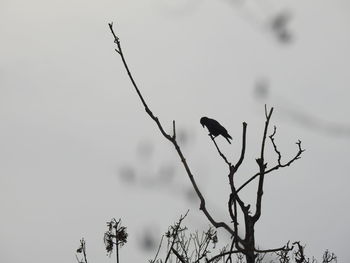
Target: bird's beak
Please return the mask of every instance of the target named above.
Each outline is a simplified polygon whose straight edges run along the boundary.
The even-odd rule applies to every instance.
[[[203,129],[204,128],[204,124],[202,124]]]

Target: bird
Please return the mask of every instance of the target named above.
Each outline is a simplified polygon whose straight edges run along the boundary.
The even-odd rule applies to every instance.
[[[231,145],[230,138],[232,141],[232,138],[228,133],[226,129],[217,121],[213,119],[207,117],[203,117],[200,119],[200,123],[203,127],[206,126],[209,132],[209,135],[213,136],[214,138],[218,136],[218,135],[222,135]]]

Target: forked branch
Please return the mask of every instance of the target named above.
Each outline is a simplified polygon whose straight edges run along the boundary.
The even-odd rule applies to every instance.
[[[274,147],[274,149],[278,156],[278,164],[266,170],[265,171],[265,175],[270,173],[281,168],[289,166],[295,161],[299,159],[300,159],[301,155],[305,150],[306,149],[302,149],[301,145],[301,141],[299,139],[296,143],[298,147],[298,150],[295,156],[286,163],[283,164],[281,161],[281,154],[278,150],[276,144],[275,146],[274,137],[276,133],[274,129],[274,133],[269,136],[270,139]],[[251,182],[259,176],[262,173],[258,172],[249,179],[244,183],[237,189],[237,193],[239,192]]]
[[[274,138],[276,133],[276,126],[274,126],[274,130],[272,134],[269,137],[273,146],[274,150],[276,153],[278,157],[277,161],[278,165],[277,164],[278,168],[280,168],[288,166],[296,160],[300,158],[301,155],[305,150],[301,148],[301,142],[299,139],[296,143],[298,146],[298,151],[295,157],[288,161],[287,163],[283,164],[281,162],[281,157],[282,159],[281,153],[278,149],[276,144],[274,140],[276,139]]]

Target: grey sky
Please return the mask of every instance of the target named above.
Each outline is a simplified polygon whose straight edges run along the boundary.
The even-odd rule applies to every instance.
[[[236,158],[239,151],[242,121],[248,122],[248,159],[240,175],[242,180],[257,168],[255,162],[263,126],[263,101],[276,108],[272,123],[278,126],[277,141],[286,159],[297,151],[294,141],[301,139],[307,151],[294,165],[267,178],[262,218],[257,227],[257,241],[262,248],[277,247],[289,240],[300,240],[307,244],[307,254],[320,257],[327,248],[337,253],[340,262],[348,262],[350,258],[347,246],[349,234],[349,177],[350,135],[327,132],[317,126],[309,126],[294,117],[296,112],[306,114],[326,125],[333,123],[349,131],[350,37],[350,4],[346,0],[324,1],[269,1],[260,6],[253,0],[241,6],[238,1],[165,0],[90,1],[34,1],[0,0],[0,131],[0,215],[0,262],[75,262],[74,253],[82,236],[86,238],[90,262],[111,262],[106,258],[102,240],[105,222],[113,217],[121,218],[129,230],[130,238],[122,253],[122,262],[146,262],[152,253],[145,255],[138,241],[147,227],[159,235],[185,211],[191,209],[188,219],[189,227],[206,226],[208,222],[182,194],[189,186],[189,182],[172,149],[160,135],[154,124],[147,118],[117,55],[113,52],[114,44],[107,23],[113,21],[133,73],[153,111],[158,115],[166,128],[171,128],[171,120],[176,119],[179,128],[189,132],[189,142],[183,147],[187,158],[214,214],[219,218],[226,218],[227,189],[225,168],[198,121],[204,115],[218,119],[230,132],[234,139],[232,146],[226,145],[224,140],[219,142],[227,154]],[[134,166],[138,178],[150,178],[164,164],[174,164],[176,172],[173,186],[165,184],[158,188],[123,182],[119,175],[121,167]],[[290,30],[294,37],[289,44],[281,45],[267,28],[266,19],[283,10],[291,12]],[[266,79],[269,86],[267,100],[254,97],[254,87],[260,79]],[[152,145],[148,159],[139,157],[138,148],[144,143]],[[248,199],[256,193],[253,187],[245,192]]]

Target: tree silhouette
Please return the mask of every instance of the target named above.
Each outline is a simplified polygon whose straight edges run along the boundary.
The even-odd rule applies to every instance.
[[[243,121],[242,126],[241,152],[238,160],[232,161],[223,154],[215,140],[216,136],[223,133],[213,131],[213,127],[208,127],[207,122],[201,119],[201,124],[206,125],[209,131],[209,136],[214,144],[217,151],[227,167],[228,181],[230,188],[227,204],[227,209],[230,216],[231,222],[218,221],[214,218],[207,207],[205,198],[197,184],[195,177],[178,143],[175,119],[172,123],[172,133],[167,133],[159,119],[151,110],[138,87],[126,61],[120,41],[113,28],[113,23],[109,23],[109,27],[117,47],[115,51],[119,54],[130,80],[147,114],[155,123],[163,137],[173,145],[195,192],[200,201],[199,207],[212,226],[200,236],[197,231],[193,234],[186,235],[187,228],[180,225],[188,213],[180,217],[178,222],[171,226],[165,236],[168,241],[167,251],[165,260],[157,259],[164,237],[162,237],[156,256],[150,263],[167,263],[171,257],[175,257],[175,262],[187,263],[192,262],[228,262],[232,263],[232,257],[236,255],[236,263],[256,263],[263,262],[265,255],[270,252],[275,255],[280,263],[289,263],[292,257],[296,263],[312,263],[317,262],[314,258],[310,259],[305,256],[303,247],[298,240],[290,245],[289,241],[281,247],[261,250],[256,247],[255,238],[255,227],[262,214],[262,205],[265,177],[271,173],[290,165],[300,158],[303,152],[300,139],[296,142],[297,150],[294,157],[282,163],[282,155],[275,141],[277,129],[275,125],[271,134],[269,134],[270,123],[274,108],[268,109],[265,104],[265,123],[263,129],[259,155],[256,159],[257,166],[257,172],[242,184],[237,186],[236,175],[245,159],[247,138],[247,123]],[[231,235],[231,245],[226,245],[217,255],[209,256],[210,251],[209,244],[216,246],[218,240],[216,230],[222,228]],[[241,192],[254,180],[258,180],[255,199],[255,203],[251,204],[242,199]],[[273,165],[269,164],[265,158],[266,146],[268,140],[271,144],[277,159]],[[336,256],[327,250],[323,256],[323,263],[337,262]],[[238,232],[238,225],[243,226],[244,230],[244,235]]]
[[[173,127],[172,134],[167,133],[164,129],[159,119],[150,109],[136,83],[127,64],[121,45],[120,41],[113,29],[113,23],[109,23],[109,27],[114,38],[114,41],[117,46],[115,50],[119,55],[135,90],[148,115],[156,124],[161,133],[174,147],[182,163],[196,193],[200,201],[200,209],[215,228],[223,228],[232,235],[232,245],[230,253],[234,253],[239,252],[244,254],[247,263],[253,263],[257,258],[257,253],[262,253],[283,251],[292,249],[287,246],[283,246],[279,248],[264,250],[258,250],[255,245],[255,225],[261,217],[261,210],[265,176],[272,172],[284,167],[288,166],[298,159],[304,151],[301,146],[301,141],[297,141],[298,150],[295,156],[286,163],[281,162],[282,155],[278,149],[274,139],[276,132],[276,127],[274,127],[273,133],[268,136],[268,130],[271,118],[274,108],[268,109],[265,104],[265,123],[261,146],[260,155],[256,160],[258,167],[258,172],[255,174],[241,186],[237,187],[235,183],[235,176],[245,158],[247,123],[243,122],[242,146],[239,160],[233,165],[222,152],[216,143],[213,136],[209,134],[219,154],[223,159],[227,166],[228,170],[228,179],[231,190],[228,200],[228,209],[233,225],[231,226],[225,222],[219,222],[213,217],[207,208],[206,201],[197,184],[194,176],[177,141],[175,120],[173,120]],[[258,179],[258,187],[256,196],[255,213],[252,212],[251,205],[242,200],[239,192],[255,179]],[[277,156],[277,164],[272,166],[268,166],[265,157],[265,148],[267,137],[269,137]],[[238,232],[238,207],[243,215],[244,221],[245,235],[241,236]]]
[[[262,263],[268,253],[274,254],[280,263],[291,263],[291,258],[297,263],[317,263],[316,258],[311,259],[305,256],[304,248],[299,241],[293,242],[291,246],[289,240],[285,246],[262,250],[258,249],[255,242],[255,227],[262,214],[262,204],[265,178],[268,174],[290,165],[300,158],[303,152],[300,139],[296,142],[297,148],[296,154],[286,162],[282,162],[282,155],[275,141],[277,129],[275,125],[271,134],[269,134],[270,123],[274,108],[268,109],[265,104],[265,123],[263,129],[259,155],[256,159],[257,166],[257,172],[238,187],[236,178],[238,171],[245,159],[247,139],[247,123],[243,121],[242,126],[241,152],[238,160],[233,161],[226,157],[220,149],[215,140],[216,136],[221,135],[227,139],[231,138],[226,129],[216,121],[205,117],[200,119],[200,123],[208,128],[210,137],[219,155],[227,166],[228,180],[230,191],[228,197],[227,208],[231,222],[218,221],[213,217],[206,205],[206,201],[197,183],[194,175],[179,145],[176,133],[176,124],[174,119],[172,123],[172,133],[166,132],[157,116],[151,111],[135,81],[127,64],[119,39],[113,30],[113,23],[109,23],[109,27],[117,47],[115,51],[119,54],[131,82],[147,114],[156,124],[163,137],[173,145],[195,192],[200,201],[199,207],[212,226],[200,235],[197,231],[188,235],[187,228],[181,225],[188,212],[169,228],[161,240],[155,258],[150,263],[163,263],[171,262],[174,257],[176,262],[187,263],[193,262],[198,263],[202,262],[211,263],[221,262],[230,263],[234,262],[232,258],[236,256],[236,263]],[[115,247],[117,263],[119,263],[119,248],[127,242],[128,234],[125,227],[121,225],[121,220],[113,219],[107,223],[108,230],[104,235],[104,241],[108,256],[111,255]],[[231,235],[231,244],[224,246],[214,257],[210,254],[219,242],[216,229],[221,228]],[[242,199],[241,192],[254,180],[258,181],[254,205]],[[276,155],[276,162],[272,165],[265,160],[266,146],[268,139]],[[78,263],[87,263],[85,239],[80,239],[80,246],[75,252],[82,254],[81,259],[76,255]],[[335,254],[326,250],[322,259],[322,263],[338,262]],[[157,259],[165,236],[167,240],[167,252],[164,260]],[[239,233],[238,225],[244,226],[244,234]],[[214,248],[209,248],[211,243]]]

